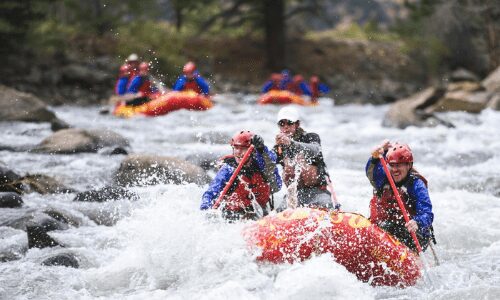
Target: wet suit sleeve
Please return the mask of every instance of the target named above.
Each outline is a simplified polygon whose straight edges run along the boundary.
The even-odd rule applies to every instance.
[[[432,206],[428,192],[428,190],[423,181],[419,178],[414,180],[413,186],[408,189],[409,196],[416,199],[416,212],[413,218],[419,226],[419,230],[425,229],[432,225],[434,215],[432,211]]]
[[[234,170],[230,165],[224,164],[219,171],[214,179],[210,184],[209,187],[202,196],[202,199],[200,207],[201,210],[205,210],[211,208],[217,198],[224,188],[226,184],[229,180]]]
[[[273,151],[270,151],[265,145],[264,150],[261,154],[257,150],[254,156],[256,160],[260,170],[263,172],[264,176],[270,185],[272,193],[274,193],[280,190],[282,186],[282,181],[280,176],[279,171],[276,165],[277,157]]]
[[[132,80],[127,90],[127,93],[138,93],[141,86],[143,82],[143,77],[141,76],[135,76]]]
[[[311,96],[312,94],[310,89],[306,83],[305,82],[301,82],[299,86],[304,95]]]
[[[270,80],[268,81],[266,81],[263,86],[261,90],[262,93],[267,93],[272,88],[273,84],[274,83]]]
[[[321,151],[321,143],[319,135],[318,135],[314,133],[308,133],[306,136],[306,142],[291,141],[290,150],[293,152],[299,153],[303,153],[308,157],[315,157],[319,155]]]
[[[195,79],[196,83],[197,83],[201,90],[204,95],[208,95],[209,93],[209,86],[207,82],[200,76],[196,76]]]
[[[173,90],[176,91],[181,91],[183,90],[186,83],[186,77],[184,76],[182,76],[178,78],[173,87]]]
[[[330,92],[330,87],[323,83],[320,83],[318,87],[318,89],[320,92],[325,94]]]
[[[379,160],[380,159],[375,159],[371,157],[370,157],[366,165],[365,169],[366,175],[368,178],[372,186],[377,190],[381,190],[384,185],[386,184],[387,180],[383,167]]]
[[[128,77],[123,77],[119,78],[116,84],[115,90],[115,94],[118,95],[124,95],[126,92],[127,91]]]

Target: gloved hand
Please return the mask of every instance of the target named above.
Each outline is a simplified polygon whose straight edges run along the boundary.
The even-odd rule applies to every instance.
[[[384,155],[385,151],[387,151],[391,145],[390,141],[386,139],[379,145],[375,147],[372,151],[372,157],[376,159],[377,159]]]
[[[254,135],[252,138],[251,142],[254,146],[257,151],[259,152],[263,152],[265,148],[264,142],[263,138],[259,135]]]

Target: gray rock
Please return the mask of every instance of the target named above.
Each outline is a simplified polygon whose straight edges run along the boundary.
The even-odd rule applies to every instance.
[[[61,222],[70,226],[79,227],[83,222],[84,221],[80,218],[67,211],[62,210],[58,208],[51,208],[44,210],[43,213],[58,221],[59,222]]]
[[[96,152],[101,149],[106,148],[126,148],[130,143],[122,136],[109,130],[88,130],[72,128],[58,131],[44,140],[31,151],[41,153],[68,154],[86,152]]]
[[[20,178],[20,176],[8,168],[4,163],[0,161],[0,185],[14,181]]]
[[[448,92],[436,103],[430,107],[425,110],[428,112],[461,111],[473,113],[478,113],[485,109],[489,100],[492,95],[488,92],[471,92],[465,91],[459,90],[461,91]]]
[[[73,189],[68,187],[61,183],[57,180],[49,176],[41,174],[34,174],[32,175],[28,174],[23,177],[19,179],[12,183],[13,187],[17,188],[17,192],[22,193],[28,193],[37,192],[41,194],[66,193],[70,193],[77,192]]]
[[[122,199],[133,200],[138,200],[139,196],[134,192],[130,191],[124,187],[116,186],[107,186],[100,189],[81,192],[77,194],[73,201],[94,202],[98,202],[113,201]]]
[[[205,184],[211,180],[206,173],[201,168],[186,161],[174,157],[143,155],[129,155],[122,162],[114,177],[114,181],[120,185],[151,185],[163,183],[170,183],[177,184],[188,183]]]
[[[482,85],[490,92],[499,92],[500,94],[500,67],[497,67],[494,71],[487,76],[482,82]]]
[[[62,266],[66,267],[79,268],[79,264],[78,260],[73,253],[62,253],[44,260],[41,265],[48,266]]]
[[[59,246],[60,244],[55,240],[47,234],[47,230],[46,230],[41,226],[34,225],[32,226],[28,226],[26,230],[27,230],[28,242],[28,247],[29,249],[34,248],[42,248]]]
[[[0,208],[15,208],[20,207],[23,205],[23,201],[21,197],[17,194],[12,192],[0,192]]]
[[[467,81],[472,81],[477,82],[479,81],[479,77],[470,71],[469,71],[465,69],[461,68],[454,71],[450,74],[450,81],[454,82]]]

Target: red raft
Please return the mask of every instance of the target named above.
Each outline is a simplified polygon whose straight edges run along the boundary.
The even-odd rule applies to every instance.
[[[193,110],[206,110],[212,107],[213,105],[212,101],[206,97],[193,91],[183,91],[181,92],[173,91],[161,95],[146,103],[136,106],[127,105],[123,102],[117,104],[113,112],[114,115],[122,117],[131,117],[135,115],[158,116],[166,114],[173,111],[182,109]]]
[[[283,90],[272,90],[262,95],[261,95],[257,101],[258,104],[277,104],[281,105],[286,104],[293,104],[307,106],[312,104],[304,99],[300,96],[293,93],[289,91]]]
[[[318,254],[331,253],[337,263],[341,264],[350,272],[356,275],[359,280],[369,283],[374,286],[413,286],[421,276],[421,269],[418,257],[404,245],[359,214],[343,212],[339,213],[307,208],[299,208],[294,210],[290,209],[276,215],[268,216],[246,227],[243,234],[248,243],[253,247],[263,251],[258,258],[259,261],[276,263],[302,261]]]

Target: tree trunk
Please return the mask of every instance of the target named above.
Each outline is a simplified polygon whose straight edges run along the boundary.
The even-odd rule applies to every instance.
[[[279,71],[285,67],[285,30],[284,13],[285,7],[284,0],[264,0],[265,31],[265,38],[267,54],[267,67],[272,71]]]

